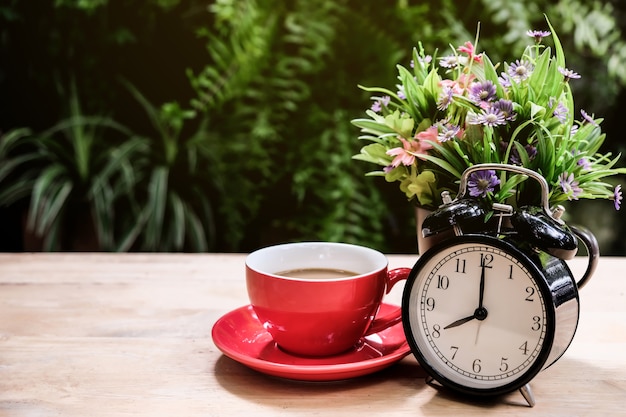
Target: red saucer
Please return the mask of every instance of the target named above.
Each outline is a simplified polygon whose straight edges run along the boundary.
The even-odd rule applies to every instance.
[[[310,381],[326,381],[346,379],[364,375],[378,371],[400,360],[410,352],[401,323],[361,339],[353,349],[345,353],[328,357],[318,358],[301,357],[287,353],[278,347],[268,332],[263,328],[251,306],[243,306],[221,317],[213,326],[212,337],[215,344],[226,356],[262,373],[290,379]],[[383,303],[379,314],[384,315],[399,307]]]

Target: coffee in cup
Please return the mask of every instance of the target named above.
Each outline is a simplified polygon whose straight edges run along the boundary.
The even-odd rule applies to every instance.
[[[278,245],[263,248],[249,254],[246,260],[246,279],[248,294],[255,313],[263,326],[272,336],[279,347],[293,354],[308,356],[327,356],[341,353],[354,347],[363,336],[380,331],[401,321],[400,308],[385,317],[376,317],[384,295],[398,282],[408,277],[410,268],[401,268],[388,271],[388,260],[382,253],[366,247],[342,243],[320,242],[303,242]]]

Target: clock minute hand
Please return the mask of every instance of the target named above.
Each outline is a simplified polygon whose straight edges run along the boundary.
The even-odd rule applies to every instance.
[[[486,267],[483,262],[481,265],[481,275],[480,279],[479,296],[479,302],[478,309],[482,309],[483,308],[483,304],[485,285],[485,271]]]

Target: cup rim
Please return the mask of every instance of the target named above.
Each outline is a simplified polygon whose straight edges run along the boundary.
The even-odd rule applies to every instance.
[[[380,272],[388,267],[388,260],[384,254],[375,249],[355,244],[336,242],[314,241],[304,241],[278,244],[260,248],[250,253],[246,257],[245,264],[248,269],[255,272],[269,277],[291,281],[312,282],[332,282],[345,281],[357,279]],[[313,278],[287,277],[273,272],[266,271],[256,265],[260,257],[268,253],[283,250],[292,250],[295,248],[310,247],[313,246],[339,247],[361,253],[362,255],[367,256],[375,261],[376,266],[368,269],[368,271],[345,277],[329,278],[321,280]]]

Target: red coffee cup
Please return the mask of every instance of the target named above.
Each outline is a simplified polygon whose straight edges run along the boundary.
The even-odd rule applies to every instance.
[[[364,336],[378,332],[401,321],[400,308],[384,317],[376,317],[384,295],[398,282],[408,277],[410,268],[400,268],[388,271],[388,260],[383,254],[373,249],[351,244],[323,242],[305,242],[278,245],[259,249],[246,257],[246,279],[248,295],[255,312],[264,327],[282,349],[294,354],[308,356],[329,356],[349,350]]]

